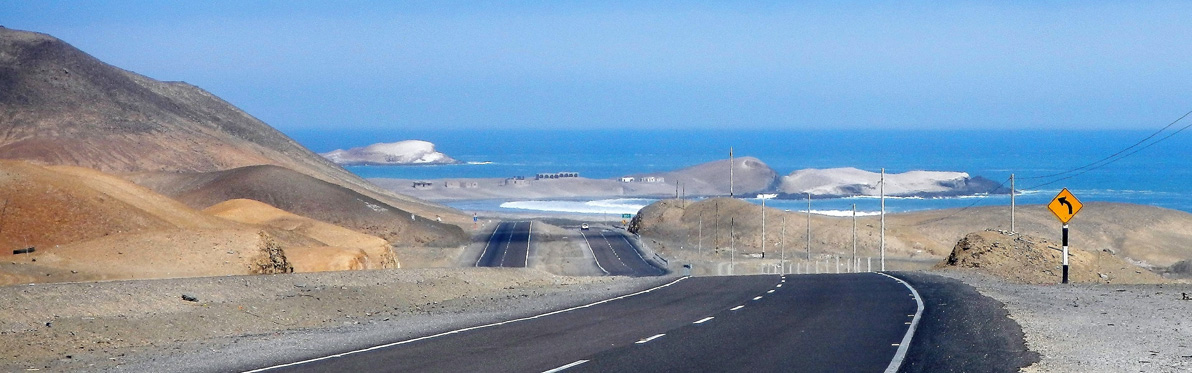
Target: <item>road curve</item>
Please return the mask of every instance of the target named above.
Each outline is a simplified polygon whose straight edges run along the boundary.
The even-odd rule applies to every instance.
[[[608,231],[604,229],[595,229],[581,232],[599,268],[607,274],[615,276],[631,276],[640,277],[665,275],[666,271],[653,265],[643,257],[640,250],[622,234]]]
[[[908,288],[894,279],[878,274],[706,277],[684,279],[650,291],[563,312],[460,330],[277,368],[277,371],[415,371],[422,372],[475,371],[498,372],[543,372],[562,367],[577,371],[883,371],[889,365],[904,338],[917,305]]]
[[[532,222],[500,222],[490,236],[484,250],[475,264],[476,267],[524,267],[528,265],[530,239],[532,232]]]

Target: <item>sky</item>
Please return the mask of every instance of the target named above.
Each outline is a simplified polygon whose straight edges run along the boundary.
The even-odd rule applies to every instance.
[[[281,130],[338,129],[687,129],[1156,129],[1192,109],[1187,89],[1192,86],[1192,2],[1028,1],[962,2],[902,1],[695,2],[607,1],[402,2],[228,1],[171,2],[111,0],[107,1],[7,1],[0,3],[0,26],[49,33],[110,64],[160,80],[184,81],[208,90]]]

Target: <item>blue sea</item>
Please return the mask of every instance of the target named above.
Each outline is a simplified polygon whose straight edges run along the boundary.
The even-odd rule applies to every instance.
[[[500,178],[544,172],[575,171],[588,178],[612,178],[637,173],[674,170],[728,157],[730,146],[736,156],[755,156],[783,175],[804,168],[853,167],[876,172],[884,167],[890,174],[914,170],[959,171],[1001,182],[1016,174],[1019,204],[1045,204],[1066,186],[1083,202],[1100,201],[1136,203],[1192,212],[1192,131],[1172,135],[1172,129],[1130,149],[1155,131],[1092,131],[996,130],[978,131],[912,130],[731,130],[517,130],[420,131],[376,130],[350,132],[314,130],[286,132],[297,141],[317,152],[411,139],[435,142],[438,151],[470,164],[419,166],[354,166],[347,169],[365,178],[437,179],[446,178]],[[603,214],[631,213],[653,201],[648,199],[614,199],[610,200],[549,200],[545,201],[495,200],[451,202],[447,204],[465,210],[498,211],[546,211]],[[1009,204],[1008,194],[929,199],[901,198],[887,199],[887,211],[894,212]],[[839,198],[812,201],[812,211],[839,216],[856,204],[861,214],[880,211],[877,198]],[[806,212],[806,201],[768,200],[766,206]],[[1097,163],[1119,152],[1133,156]]]

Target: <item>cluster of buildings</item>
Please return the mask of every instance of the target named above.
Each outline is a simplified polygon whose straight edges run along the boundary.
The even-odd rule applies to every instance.
[[[535,175],[534,180],[553,180],[560,179],[579,178],[579,172],[564,172],[544,173],[539,173]],[[443,187],[449,189],[472,189],[479,188],[479,182],[475,181],[469,181],[449,180],[444,182]],[[499,184],[501,186],[526,186],[530,185],[530,180],[523,176],[514,176],[502,180]],[[415,181],[411,184],[414,190],[429,190],[434,188],[436,184],[426,181]]]
[[[646,183],[666,183],[665,178],[660,176],[645,176],[640,178],[630,177],[621,177],[620,181],[624,183],[631,183],[635,182]]]

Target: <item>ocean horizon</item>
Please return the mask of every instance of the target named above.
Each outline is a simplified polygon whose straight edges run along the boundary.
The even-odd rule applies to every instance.
[[[890,173],[920,170],[965,172],[1001,183],[1015,173],[1019,204],[1046,204],[1061,188],[1069,188],[1082,202],[1118,202],[1140,204],[1192,212],[1192,159],[1188,153],[1192,146],[1191,134],[1181,133],[1148,147],[1145,143],[1123,153],[1138,152],[1094,168],[1080,169],[1118,153],[1150,135],[1153,131],[1121,130],[1055,131],[1033,130],[722,130],[515,130],[355,131],[300,130],[287,132],[296,141],[317,152],[364,146],[374,143],[415,139],[433,142],[437,150],[466,163],[454,165],[387,166],[350,166],[346,169],[364,178],[432,179],[531,176],[540,172],[574,171],[587,178],[608,179],[639,173],[670,171],[727,158],[731,146],[736,157],[757,157],[783,176],[799,169],[850,167],[876,172],[883,168]],[[505,200],[455,201],[444,204],[465,210],[561,212],[591,214],[629,213],[655,200],[646,198],[605,198],[601,199]],[[944,198],[888,198],[887,212],[899,212],[1009,204],[1009,195],[980,195]],[[813,200],[812,212],[841,216],[855,204],[862,215],[880,210],[878,198],[856,197]],[[767,206],[794,211],[807,211],[805,200],[768,200]],[[1153,141],[1171,135],[1170,131],[1149,140]]]

